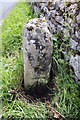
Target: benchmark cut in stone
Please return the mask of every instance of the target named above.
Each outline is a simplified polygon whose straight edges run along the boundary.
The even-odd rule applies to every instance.
[[[52,42],[51,40],[52,36],[50,32],[49,31],[48,27],[49,27],[46,21],[46,20],[38,18],[33,18],[35,19],[32,19],[26,23],[24,24],[23,31],[23,47],[24,63],[24,84],[26,91],[28,87],[29,86],[34,85],[35,82],[46,83],[48,81],[50,73],[52,58],[52,50],[53,50],[52,46]]]

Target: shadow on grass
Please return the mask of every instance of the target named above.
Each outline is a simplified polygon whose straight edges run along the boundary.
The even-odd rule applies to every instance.
[[[49,83],[45,84],[37,82],[36,83],[29,87],[30,88],[26,91],[25,91],[24,84],[22,84],[23,89],[25,92],[26,97],[27,96],[29,96],[33,97],[34,100],[39,99],[41,100],[39,101],[45,102],[46,101],[50,101],[50,100],[53,96],[52,97],[53,93],[52,88],[54,87],[54,83]]]

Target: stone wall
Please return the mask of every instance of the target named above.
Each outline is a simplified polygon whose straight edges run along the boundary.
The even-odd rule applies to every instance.
[[[73,68],[74,70],[75,76],[74,76],[78,84],[79,83],[80,85],[80,1],[78,0],[55,0],[52,2],[33,2],[32,6],[35,14],[41,18],[45,20],[47,20],[48,26],[49,24],[49,29],[51,33],[53,36],[57,34],[61,34],[61,39],[66,39],[66,43],[64,44],[69,44],[70,46],[69,50],[66,46],[66,49],[61,52],[65,53],[68,52],[68,54],[67,58],[69,59],[70,63],[70,64]],[[65,46],[63,43],[61,47],[65,48]]]

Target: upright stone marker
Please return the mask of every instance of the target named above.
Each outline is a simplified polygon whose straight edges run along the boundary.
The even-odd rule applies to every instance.
[[[35,84],[36,82],[45,83],[48,81],[50,73],[52,58],[52,50],[53,50],[51,38],[52,38],[51,33],[50,33],[48,28],[49,28],[48,24],[47,24],[46,20],[45,20],[38,18],[33,18],[35,19],[31,19],[31,20],[24,24],[23,31],[23,47],[24,63],[24,85],[26,90],[31,86]]]

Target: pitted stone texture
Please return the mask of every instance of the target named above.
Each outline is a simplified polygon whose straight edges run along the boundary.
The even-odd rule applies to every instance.
[[[80,84],[80,56],[76,54],[75,56],[71,55],[70,59],[70,63],[73,68],[74,68],[74,72],[76,76],[75,77],[76,81]]]
[[[77,23],[80,24],[80,12],[79,15],[75,18],[77,19]]]
[[[75,50],[77,49],[78,43],[74,40],[71,38],[70,39],[70,44],[72,49]]]
[[[33,20],[32,18],[29,22],[25,23],[23,30],[23,46],[24,52],[23,50],[24,56],[24,79],[25,89],[26,87],[26,90],[28,85],[32,85],[36,82],[39,81],[37,82],[42,82],[46,83],[48,80],[50,72],[52,57],[52,44],[51,37],[52,37],[50,32],[49,31],[48,27],[49,27],[46,21],[46,20],[35,18]]]

